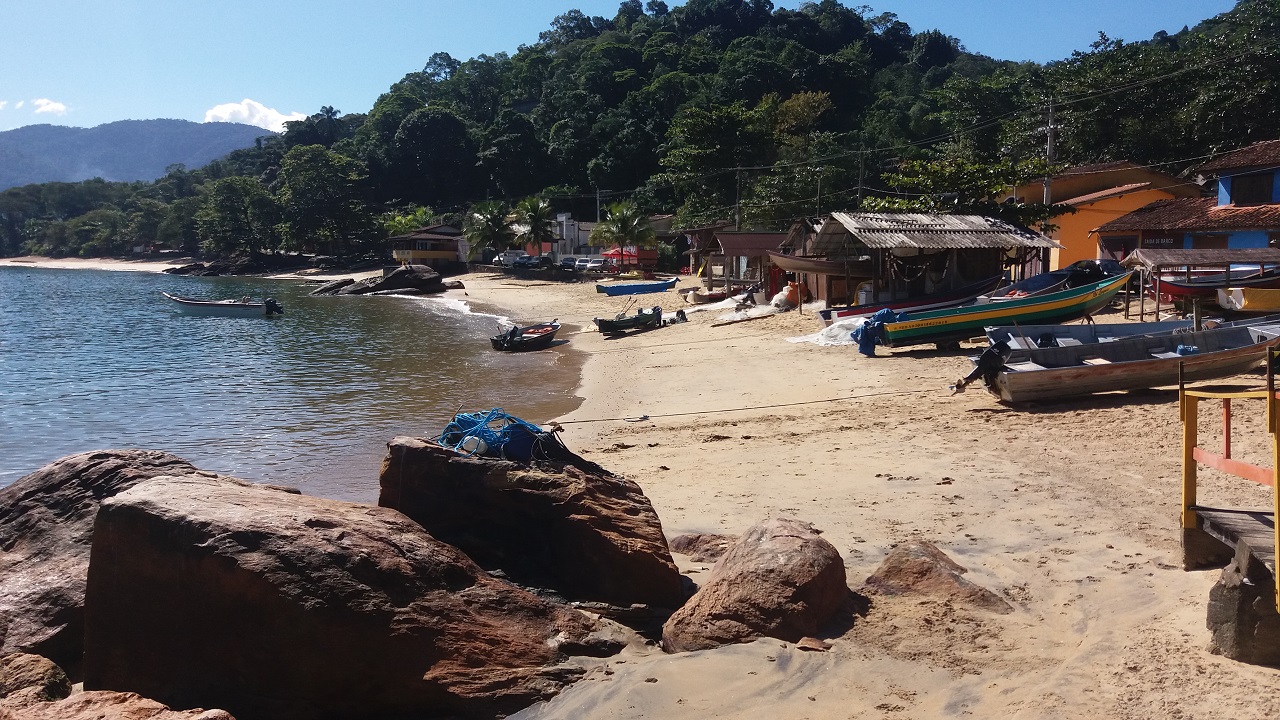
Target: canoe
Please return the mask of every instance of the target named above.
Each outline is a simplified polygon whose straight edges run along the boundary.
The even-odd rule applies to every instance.
[[[275,299],[267,298],[260,302],[254,301],[248,298],[221,300],[205,300],[173,295],[162,291],[162,295],[174,303],[179,312],[186,315],[237,317],[268,317],[285,313],[282,307]]]
[[[622,282],[603,283],[595,285],[597,292],[612,296],[620,296],[661,292],[672,289],[678,283],[678,278],[670,278],[666,280],[656,281]]]
[[[507,331],[491,337],[491,344],[495,350],[519,352],[544,349],[550,346],[554,339],[556,333],[561,327],[557,321],[553,321],[524,327],[513,327]]]
[[[847,274],[851,277],[868,278],[872,277],[872,262],[868,259],[850,259],[789,255],[773,251],[766,251],[772,263],[786,272],[836,276],[843,276]]]
[[[1003,281],[1003,276],[998,275],[954,290],[926,295],[908,299],[831,308],[819,311],[824,323],[828,326],[837,321],[869,317],[879,311],[887,308],[900,312],[917,312],[954,307],[974,300],[979,296],[992,291]]]
[[[1251,287],[1233,287],[1217,290],[1218,305],[1225,310],[1241,313],[1273,313],[1280,312],[1280,289],[1271,289]]]
[[[611,319],[597,318],[593,320],[602,334],[620,334],[632,330],[647,329],[662,326],[662,309],[656,306],[648,310],[640,308],[635,315],[629,316],[621,314]]]
[[[983,334],[986,326],[1030,323],[1062,322],[1091,314],[1105,307],[1130,279],[1133,273],[1126,272],[1097,282],[1040,296],[1035,296],[998,302],[977,303],[961,307],[910,314],[900,322],[888,322],[879,328],[879,339],[882,344],[894,347],[961,340]]]
[[[1225,287],[1246,289],[1280,289],[1280,269],[1273,268],[1265,270],[1234,271],[1230,274],[1220,273],[1182,281],[1161,279],[1159,286],[1159,299],[1164,302],[1182,302],[1194,298],[1217,299],[1217,290]],[[1148,286],[1148,296],[1156,298],[1156,287],[1154,283]]]
[[[1144,335],[1076,346],[1041,348],[1027,351],[1024,360],[1007,362],[989,379],[988,390],[1005,402],[1014,403],[1063,398],[1102,392],[1150,388],[1177,384],[1179,377],[1179,363],[1183,364],[1183,379],[1189,381],[1218,379],[1249,371],[1263,360],[1268,348],[1280,346],[1280,323],[1273,318],[1267,322],[1234,324],[1197,332],[1171,332]]]

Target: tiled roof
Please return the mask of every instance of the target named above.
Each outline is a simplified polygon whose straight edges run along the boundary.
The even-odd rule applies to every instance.
[[[1280,205],[1266,205],[1239,207],[1231,206],[1217,207],[1215,198],[1188,198],[1156,201],[1098,227],[1095,232],[1114,232],[1150,230],[1206,231],[1219,230],[1280,229]]]
[[[1225,171],[1267,167],[1280,167],[1280,140],[1272,140],[1257,143],[1225,155],[1209,162],[1199,168],[1199,172],[1211,174],[1221,174]]]
[[[1143,182],[1141,183],[1134,183],[1107,189],[1069,199],[1062,201],[1062,204],[1075,206],[1113,197],[1118,197],[1135,191],[1148,189],[1153,185],[1149,182]]]

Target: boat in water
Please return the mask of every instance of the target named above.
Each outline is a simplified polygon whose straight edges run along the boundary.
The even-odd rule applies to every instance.
[[[818,311],[825,325],[829,326],[834,322],[869,317],[882,310],[889,309],[899,312],[917,312],[954,307],[976,300],[980,296],[997,288],[1003,280],[1003,276],[998,275],[954,290],[926,295],[913,298],[830,308]]]
[[[162,295],[174,303],[181,314],[205,316],[244,317],[268,317],[284,314],[284,308],[273,298],[266,298],[259,302],[247,297],[237,299],[215,300],[203,300],[170,294],[162,291]]]
[[[507,331],[494,336],[490,338],[492,346],[495,350],[516,352],[538,350],[544,349],[550,346],[554,340],[556,333],[562,326],[554,320],[549,322],[523,327],[514,326]]]
[[[1216,328],[1198,331],[1183,330],[1140,335],[1103,342],[1031,349],[1014,356],[1003,342],[994,345],[975,360],[975,372],[955,385],[958,392],[980,376],[989,391],[1005,402],[1012,403],[1057,399],[1110,391],[1142,389],[1178,384],[1180,375],[1184,381],[1212,380],[1247,372],[1263,360],[1269,347],[1280,347],[1280,318],[1272,317],[1252,322],[1230,323]]]
[[[978,302],[965,306],[903,315],[900,319],[889,319],[879,324],[877,338],[880,344],[892,347],[955,341],[982,335],[987,326],[1029,323],[1062,322],[1089,315],[1107,306],[1131,278],[1132,272],[1125,273],[1088,284],[1043,295],[1025,297],[996,302]]]
[[[596,284],[596,291],[611,296],[621,296],[661,292],[672,289],[678,283],[678,278],[670,278],[666,280],[652,281],[629,281],[605,283]]]
[[[611,319],[595,318],[594,322],[602,334],[611,335],[623,334],[629,331],[654,328],[662,326],[662,311],[661,307],[656,306],[650,309],[639,308],[635,315],[628,316],[624,314],[620,314]]]

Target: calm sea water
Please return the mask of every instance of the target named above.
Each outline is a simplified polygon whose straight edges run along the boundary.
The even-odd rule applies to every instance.
[[[190,278],[151,273],[0,267],[0,487],[62,456],[93,449],[134,447],[173,452],[203,469],[227,473],[247,480],[293,485],[312,495],[363,501],[376,499],[378,472],[387,441],[396,435],[435,436],[457,410],[499,408],[539,424],[575,407],[578,361],[565,346],[537,353],[514,354],[493,352],[486,339],[500,327],[498,317],[470,311],[464,303],[440,298],[374,297],[308,297],[314,286],[299,282],[250,278]],[[287,313],[278,319],[194,317],[178,315],[160,291],[212,299],[269,295],[281,300]]]

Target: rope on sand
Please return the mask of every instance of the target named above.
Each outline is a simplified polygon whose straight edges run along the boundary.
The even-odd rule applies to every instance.
[[[743,407],[659,414],[653,414],[629,417],[603,418],[572,420],[560,420],[549,424],[553,426],[560,425],[611,422],[639,422],[656,418],[665,418],[695,415],[702,415],[755,410],[761,410],[855,400],[874,397],[928,393],[938,392],[934,389],[921,390],[888,391],[816,400]]]

